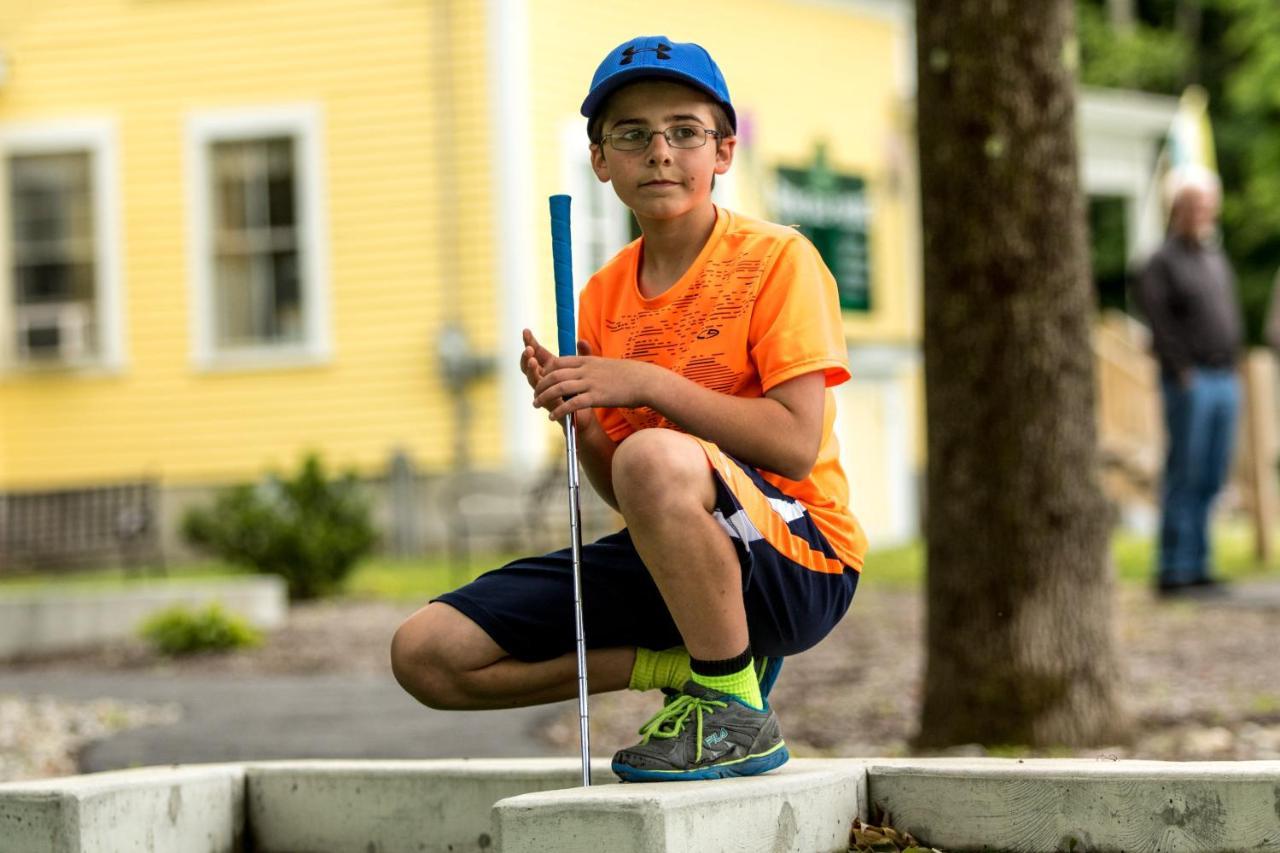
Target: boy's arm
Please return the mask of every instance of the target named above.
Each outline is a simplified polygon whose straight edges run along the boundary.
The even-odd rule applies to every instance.
[[[711,442],[743,462],[793,480],[805,479],[816,460],[821,440],[825,398],[825,378],[821,369],[781,382],[760,398],[742,398],[713,391],[662,367],[635,360],[577,356],[551,359],[535,389],[535,404],[548,409],[551,419],[561,419],[569,412],[591,407],[651,407],[691,434]]]
[[[689,433],[712,442],[732,456],[751,465],[797,481],[807,477],[816,461],[821,442],[825,402],[825,377],[821,369],[792,378],[773,387],[760,398],[744,398],[713,391],[670,371],[654,367],[663,374],[650,406]]]

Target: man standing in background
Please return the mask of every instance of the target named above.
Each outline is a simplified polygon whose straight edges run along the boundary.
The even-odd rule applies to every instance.
[[[1138,282],[1137,303],[1150,324],[1159,363],[1168,445],[1163,484],[1157,586],[1160,595],[1176,595],[1190,590],[1212,588],[1217,582],[1211,571],[1209,529],[1210,509],[1229,472],[1240,394],[1236,365],[1242,346],[1242,321],[1231,265],[1219,245],[1217,223],[1222,190],[1216,174],[1199,167],[1183,167],[1170,175],[1169,186],[1172,205],[1168,238],[1147,263]]]

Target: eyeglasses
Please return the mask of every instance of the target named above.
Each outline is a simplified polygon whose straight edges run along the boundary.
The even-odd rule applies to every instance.
[[[602,142],[607,141],[614,150],[625,151],[638,151],[647,149],[654,135],[660,132],[670,147],[681,149],[695,149],[705,145],[708,137],[718,138],[722,136],[718,131],[695,125],[677,125],[658,131],[636,127],[615,133],[605,134],[602,138]]]

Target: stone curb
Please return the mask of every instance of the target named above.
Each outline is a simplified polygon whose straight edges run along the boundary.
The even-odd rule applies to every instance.
[[[941,849],[1181,851],[1237,849],[1280,851],[1280,761],[1179,763],[1142,760],[872,759],[798,759],[770,775],[717,782],[615,784],[604,760],[593,763],[593,787],[579,788],[580,763],[575,759],[388,761],[289,761],[142,769],[0,785],[0,851],[28,853],[104,853],[117,850],[234,853],[247,845],[256,852],[376,850],[380,853],[595,851],[763,850],[772,853],[846,850],[849,822],[878,806],[891,813],[894,825]]]
[[[868,764],[869,801],[891,815],[895,826],[934,846],[958,850],[991,847],[1013,850],[1137,851],[1280,850],[1280,761],[1196,762],[971,759],[949,762],[916,759],[890,763],[876,761]]]
[[[118,851],[239,851],[242,847],[245,824],[245,769],[238,765],[198,765],[159,769],[144,768],[37,781],[0,784],[0,850],[4,853],[114,853]]]
[[[865,812],[866,774],[861,762],[792,762],[775,772],[761,776],[708,782],[674,782],[601,786],[521,795],[496,803],[493,809],[501,853],[530,853],[555,850],[564,853],[659,853],[663,851],[757,850],[814,853],[847,850],[851,819]]]

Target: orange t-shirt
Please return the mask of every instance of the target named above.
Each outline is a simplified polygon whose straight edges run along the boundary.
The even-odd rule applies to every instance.
[[[629,244],[591,278],[580,296],[579,334],[598,356],[636,359],[662,366],[711,390],[742,397],[757,397],[786,380],[815,371],[823,371],[827,388],[822,437],[817,460],[808,478],[796,482],[761,469],[763,478],[803,504],[843,564],[860,570],[866,549],[866,536],[848,508],[848,487],[833,430],[836,404],[830,388],[850,378],[835,280],[810,242],[793,229],[744,217],[718,207],[716,226],[700,254],[680,280],[654,299],[642,297],[637,283],[642,239]],[[596,408],[596,416],[609,437],[617,442],[639,429],[658,427],[680,429],[658,412],[646,408]]]

